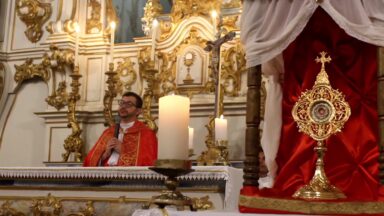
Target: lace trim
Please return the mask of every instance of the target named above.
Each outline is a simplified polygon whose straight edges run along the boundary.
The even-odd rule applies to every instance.
[[[121,179],[164,179],[166,177],[152,171],[145,167],[120,167],[98,168],[92,168],[60,167],[55,168],[4,168],[0,169],[0,179],[37,179],[41,178],[48,179]],[[223,180],[228,181],[230,169],[236,169],[229,167],[192,167],[195,171],[187,175],[181,176],[178,178],[186,180]]]

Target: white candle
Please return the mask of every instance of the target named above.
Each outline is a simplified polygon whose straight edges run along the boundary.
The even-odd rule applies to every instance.
[[[114,48],[115,32],[116,24],[113,20],[110,24],[111,31],[110,52],[110,61],[108,62],[113,63]]]
[[[188,133],[189,113],[190,103],[189,98],[181,96],[175,95],[170,95],[159,98],[159,123],[158,140],[159,142],[158,159],[169,159],[184,160],[188,160],[189,153],[188,144]]]
[[[154,61],[155,57],[156,40],[157,36],[157,31],[158,23],[157,19],[154,19],[152,23],[152,33],[151,40],[152,38],[151,49],[151,61]]]
[[[188,127],[189,131],[189,140],[188,145],[189,149],[193,149],[193,144],[194,132],[194,128]]]
[[[218,15],[216,11],[214,9],[212,12],[211,10],[211,14],[213,29],[213,33],[214,37],[216,37],[217,29],[217,15]]]
[[[75,49],[74,64],[75,66],[78,65],[79,48],[79,41],[80,27],[78,23],[76,21],[74,24],[75,35],[76,33],[75,42]]]
[[[223,115],[221,115],[220,118],[215,118],[215,140],[227,140],[227,119],[224,119]]]

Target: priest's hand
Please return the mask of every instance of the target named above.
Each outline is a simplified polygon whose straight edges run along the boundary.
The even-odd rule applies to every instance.
[[[116,153],[120,153],[121,149],[121,143],[122,145],[121,141],[114,137],[110,139],[107,143],[106,151],[108,151],[112,152],[112,150],[118,152]]]
[[[116,138],[114,137],[112,138],[107,142],[106,149],[103,154],[101,158],[102,162],[103,161],[108,158],[112,154],[112,150],[114,150],[119,153],[121,148],[121,144],[119,140]],[[118,146],[120,147],[117,147]]]

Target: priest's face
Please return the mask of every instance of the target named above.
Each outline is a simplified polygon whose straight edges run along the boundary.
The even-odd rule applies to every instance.
[[[133,121],[137,119],[137,117],[141,112],[141,108],[138,108],[136,98],[132,96],[124,96],[119,102],[119,108],[118,112],[121,119],[127,121]]]

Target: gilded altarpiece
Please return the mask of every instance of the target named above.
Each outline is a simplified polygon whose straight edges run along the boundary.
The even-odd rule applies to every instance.
[[[212,127],[207,130],[206,126],[214,111],[215,91],[214,82],[217,78],[213,73],[210,65],[212,54],[204,50],[207,42],[217,39],[215,34],[221,29],[223,35],[231,31],[239,33],[238,24],[241,7],[240,1],[174,1],[170,14],[163,13],[159,0],[148,0],[144,9],[143,30],[146,36],[134,39],[132,43],[114,45],[114,54],[111,59],[111,30],[108,22],[114,20],[120,26],[125,22],[117,18],[111,0],[66,1],[61,0],[43,4],[37,0],[22,0],[11,3],[10,15],[6,20],[9,38],[3,43],[8,44],[6,68],[10,70],[0,75],[1,110],[7,108],[2,115],[2,124],[0,146],[8,146],[0,149],[7,163],[17,165],[19,159],[32,157],[31,162],[21,163],[36,166],[45,166],[44,162],[53,163],[74,162],[72,157],[62,157],[66,152],[65,141],[70,134],[78,134],[84,143],[83,154],[87,152],[107,125],[112,124],[117,106],[117,100],[124,91],[135,91],[142,95],[145,101],[144,106],[143,119],[156,130],[158,98],[165,95],[174,93],[188,96],[191,100],[191,127],[195,128],[194,160],[205,149]],[[246,83],[244,53],[237,34],[236,38],[222,46],[220,57],[220,78],[223,91],[221,103],[224,115],[229,119],[230,143],[230,159],[242,161],[244,134],[240,129],[244,128]],[[45,147],[35,156],[29,156],[27,152],[19,152],[18,159],[9,157],[23,147],[19,143],[34,142],[35,135],[45,142],[37,141]],[[29,29],[23,21],[28,14],[37,16],[38,28],[34,28],[34,43],[23,32]],[[12,112],[19,107],[26,107],[32,110],[27,126],[19,114]],[[15,128],[34,128],[35,132],[30,135],[19,136],[11,135],[6,131],[14,131]],[[79,67],[78,74],[74,74],[75,52]],[[26,92],[29,86],[39,86],[39,91]],[[215,10],[221,15],[213,20],[211,10]],[[155,30],[152,25],[155,18],[159,24]],[[44,101],[32,101],[37,95]],[[80,32],[75,32],[75,25],[80,26]],[[71,94],[75,97],[75,102],[70,102]],[[116,76],[109,79],[108,71]],[[37,13],[31,8],[37,6]],[[109,63],[114,63],[111,71]],[[69,106],[71,114],[67,113]],[[32,21],[27,22],[32,25]]]

